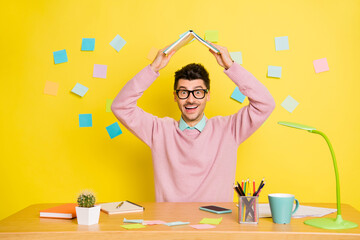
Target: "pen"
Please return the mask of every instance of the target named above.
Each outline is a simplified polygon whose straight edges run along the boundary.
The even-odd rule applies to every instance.
[[[116,207],[116,208],[120,208],[123,204],[124,202],[123,201],[119,203]]]

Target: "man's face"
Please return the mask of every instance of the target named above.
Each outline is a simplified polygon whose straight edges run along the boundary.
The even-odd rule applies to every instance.
[[[202,119],[204,110],[206,105],[206,102],[210,100],[210,96],[208,92],[203,99],[196,99],[192,93],[189,94],[188,98],[184,99],[180,99],[174,91],[174,99],[177,103],[182,115],[183,120],[191,127],[195,126],[198,122]],[[190,80],[183,79],[179,79],[178,84],[176,90],[187,90],[191,91],[196,90],[206,89],[205,83],[202,79]]]

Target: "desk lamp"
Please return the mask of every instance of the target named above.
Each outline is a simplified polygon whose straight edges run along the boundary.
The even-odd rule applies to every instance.
[[[308,225],[320,228],[327,229],[345,229],[354,228],[358,226],[356,223],[348,221],[342,219],[341,213],[340,196],[340,192],[339,177],[337,164],[334,152],[331,144],[329,140],[325,134],[317,130],[313,127],[295,123],[279,121],[278,124],[294,128],[299,129],[305,130],[309,132],[321,135],[326,141],[329,147],[332,156],[335,173],[336,179],[336,186],[337,208],[337,214],[336,218],[318,218],[307,220],[304,223]]]

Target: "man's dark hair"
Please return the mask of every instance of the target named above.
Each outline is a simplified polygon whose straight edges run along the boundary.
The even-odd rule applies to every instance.
[[[179,70],[175,72],[174,90],[176,90],[178,84],[178,80],[180,79],[193,80],[198,79],[202,79],[204,82],[207,89],[210,90],[210,83],[209,74],[205,68],[200,64],[192,63],[185,66]]]

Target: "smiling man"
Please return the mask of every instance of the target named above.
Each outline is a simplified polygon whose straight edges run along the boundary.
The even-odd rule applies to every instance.
[[[159,75],[159,71],[167,65],[174,52],[166,56],[163,52],[166,48],[159,51],[154,61],[142,70],[125,85],[114,100],[112,106],[112,111],[122,124],[151,148],[154,169],[156,201],[187,202],[230,202],[234,199],[232,186],[234,182],[237,158],[237,150],[240,144],[259,128],[272,112],[275,106],[274,100],[268,91],[254,76],[232,60],[228,51],[225,47],[213,44],[220,51],[219,55],[210,51],[220,66],[224,68],[224,72],[239,88],[244,95],[248,96],[249,104],[232,115],[226,116],[219,116],[207,119],[204,112],[207,103],[210,99],[210,83],[209,74],[201,64],[189,64],[175,73],[174,98],[181,112],[181,116],[179,122],[169,117],[159,118],[144,111],[137,106],[137,101],[143,93],[156,79]]]

